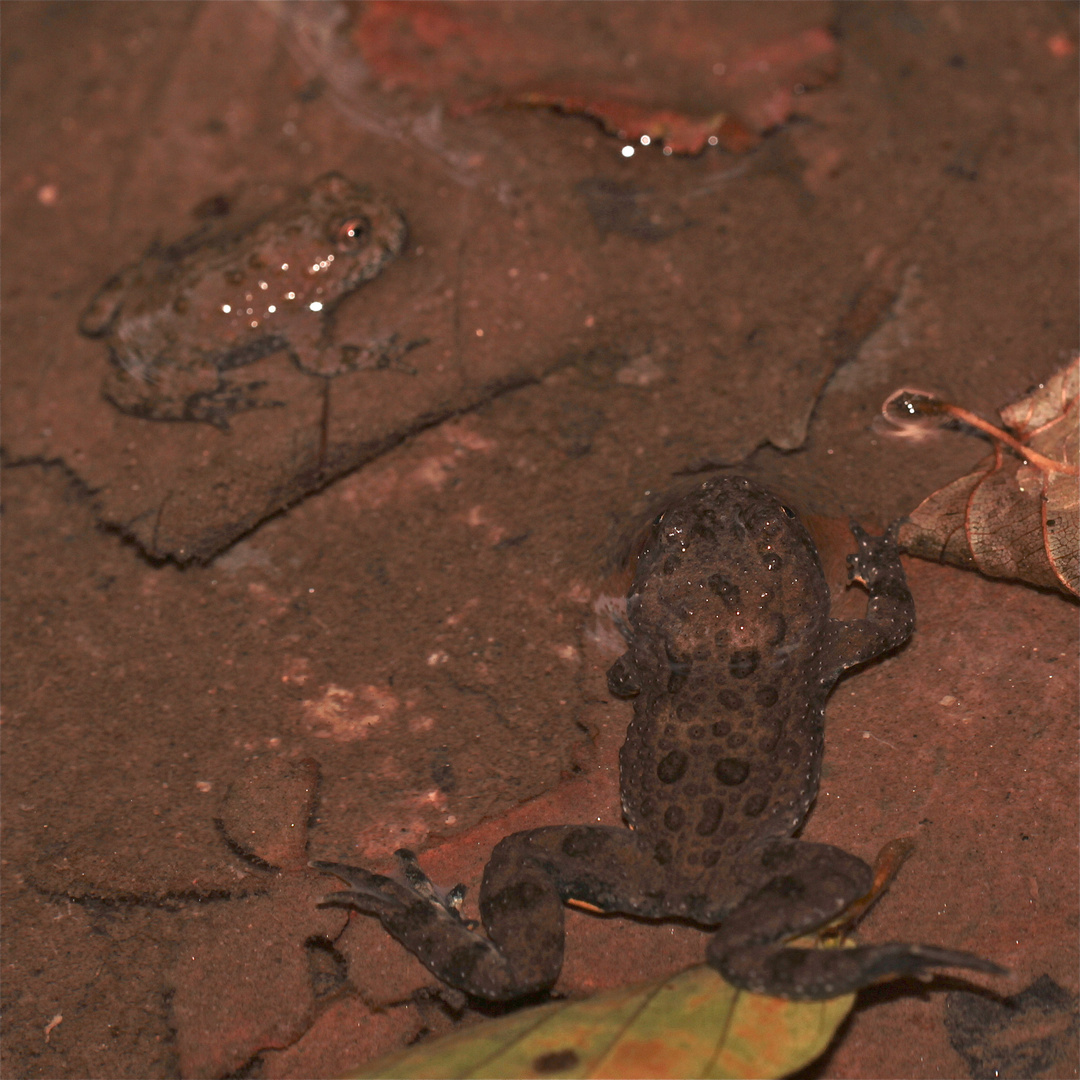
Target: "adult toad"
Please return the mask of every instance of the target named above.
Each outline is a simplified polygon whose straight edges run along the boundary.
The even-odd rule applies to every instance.
[[[340,300],[380,273],[403,249],[407,228],[401,214],[383,197],[337,173],[330,173],[245,228],[208,238],[201,232],[162,249],[156,248],[112,277],[95,295],[80,320],[79,329],[90,337],[105,337],[114,366],[104,382],[104,395],[124,412],[148,419],[205,421],[226,429],[230,414],[265,405],[256,394],[260,384],[238,382],[231,373],[275,352],[285,349],[303,372],[328,377],[359,368],[386,366],[406,351],[391,338],[362,344],[336,344],[331,337],[333,315]]]
[[[829,618],[829,593],[813,542],[792,511],[746,479],[713,478],[658,517],[628,597],[629,648],[609,671],[609,688],[618,696],[634,698],[634,713],[620,757],[623,814],[631,829],[587,826],[546,827],[510,835],[496,846],[483,876],[479,906],[487,938],[462,921],[452,900],[441,898],[408,852],[400,852],[407,884],[342,864],[314,863],[351,886],[325,900],[378,917],[385,928],[443,981],[484,999],[505,1000],[552,987],[562,967],[564,903],[575,899],[600,910],[654,919],[678,918],[717,929],[707,948],[708,961],[731,983],[748,990],[796,999],[823,998],[848,992],[884,978],[947,965],[1000,973],[998,966],[967,953],[904,942],[831,951],[790,948],[784,942],[826,925],[871,888],[872,871],[864,861],[832,846],[791,839],[816,796],[823,756],[823,704],[841,672],[902,645],[914,627],[914,608],[892,534],[873,539],[853,524],[858,546],[850,571],[869,591],[866,618],[845,623]]]

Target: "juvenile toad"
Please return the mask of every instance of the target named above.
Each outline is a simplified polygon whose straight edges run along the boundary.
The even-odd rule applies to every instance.
[[[206,421],[225,428],[232,413],[260,406],[257,384],[243,382],[236,371],[274,352],[285,349],[303,372],[324,376],[390,363],[401,354],[393,338],[361,344],[335,343],[331,335],[334,311],[341,299],[380,273],[403,249],[407,228],[401,214],[383,197],[337,173],[330,173],[245,228],[206,239],[199,233],[149,254],[112,277],[94,297],[79,321],[82,333],[107,340],[113,365],[102,390],[124,412],[149,419]]]
[[[914,609],[892,534],[874,539],[852,525],[859,546],[850,567],[869,592],[866,618],[847,623],[829,618],[829,595],[815,547],[793,512],[747,479],[708,479],[658,518],[628,597],[629,648],[608,673],[614,694],[634,698],[634,712],[620,756],[623,814],[630,829],[581,825],[541,828],[511,835],[497,845],[485,870],[479,901],[486,937],[469,927],[423,875],[410,852],[400,852],[407,884],[342,864],[314,863],[351,886],[326,900],[379,918],[384,927],[443,981],[484,999],[503,1000],[550,988],[562,968],[564,903],[574,899],[601,910],[653,919],[680,918],[716,930],[707,947],[708,960],[731,984],[754,991],[798,999],[828,998],[891,976],[947,965],[997,973],[997,966],[964,952],[904,943],[820,951],[786,947],[787,940],[823,927],[871,889],[872,871],[864,861],[832,846],[791,839],[815,798],[822,766],[824,701],[841,672],[903,644],[914,627]]]

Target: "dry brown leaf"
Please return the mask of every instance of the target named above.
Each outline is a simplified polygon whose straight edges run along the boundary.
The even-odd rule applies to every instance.
[[[971,472],[924,499],[900,530],[900,541],[907,553],[977,570],[991,577],[1016,579],[1076,596],[1080,587],[1080,553],[1078,549],[1078,442],[1077,406],[1080,393],[1080,355],[1029,395],[998,411],[1008,431],[1000,430],[966,410],[909,388],[894,392],[882,407],[887,420],[899,426],[957,419],[994,437],[996,451]]]

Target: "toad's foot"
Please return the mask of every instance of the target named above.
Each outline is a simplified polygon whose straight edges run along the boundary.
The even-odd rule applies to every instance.
[[[848,525],[858,545],[856,552],[847,556],[849,581],[859,581],[870,590],[879,582],[895,577],[899,551],[898,542],[899,529],[905,519],[896,519],[882,536],[871,536],[853,518]]]
[[[325,896],[322,905],[347,907],[379,919],[384,929],[410,951],[437,977],[453,987],[492,1001],[507,1000],[547,988],[554,980],[561,964],[561,949],[556,950],[554,970],[526,970],[506,957],[492,941],[475,929],[476,924],[463,918],[459,910],[466,890],[460,884],[444,894],[421,870],[414,854],[404,849],[396,852],[405,882],[345,864],[315,861],[310,864],[314,869],[340,877],[350,888]]]
[[[102,385],[102,395],[122,412],[138,418],[161,421],[192,421],[209,423],[223,431],[229,431],[229,419],[237,413],[259,409],[284,407],[285,402],[260,398],[259,393],[267,385],[261,381],[235,383],[223,378],[215,370],[206,377],[200,373],[198,378],[187,378],[190,373],[171,381],[166,373],[158,373],[160,377],[149,382],[117,366],[107,374]]]
[[[322,900],[322,906],[346,906],[376,917],[393,914],[400,911],[402,905],[423,901],[442,912],[447,917],[472,928],[470,922],[462,918],[461,908],[467,889],[462,883],[447,891],[439,889],[422,870],[414,853],[405,848],[395,852],[404,882],[351,865],[313,860],[310,864],[314,869],[339,877],[349,885],[349,889],[331,894]]]
[[[961,968],[997,975],[1009,974],[1007,969],[971,953],[917,944],[890,943],[880,946],[860,946],[849,949],[810,949],[770,946],[748,947],[717,956],[710,947],[709,961],[730,984],[753,992],[797,1000],[816,1000],[842,995],[879,982],[905,976],[925,977],[934,968]]]

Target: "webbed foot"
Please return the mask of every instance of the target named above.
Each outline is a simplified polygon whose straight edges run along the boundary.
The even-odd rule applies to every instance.
[[[447,891],[440,890],[422,870],[414,853],[406,849],[400,849],[395,852],[405,882],[351,865],[324,861],[312,861],[309,865],[316,870],[336,876],[345,882],[350,888],[329,894],[319,906],[344,906],[381,919],[398,915],[418,903],[424,903],[471,929],[476,924],[462,918],[461,909],[467,889],[460,883]]]
[[[433,974],[452,987],[491,1001],[509,1000],[547,987],[558,974],[558,962],[550,974],[544,969],[542,983],[510,961],[490,939],[476,930],[477,924],[460,913],[466,887],[459,884],[445,893],[432,883],[420,867],[413,853],[402,848],[396,854],[404,881],[346,864],[318,861],[309,863],[314,869],[339,877],[349,888],[327,895],[319,906],[342,906],[379,919],[385,930],[418,958]],[[561,963],[561,948],[556,955]]]
[[[858,582],[870,589],[881,579],[895,573],[895,568],[899,568],[898,558],[899,552],[898,539],[899,529],[906,519],[901,518],[893,521],[881,537],[868,534],[854,518],[849,521],[849,527],[858,545],[857,552],[847,555],[848,577],[851,582]]]

